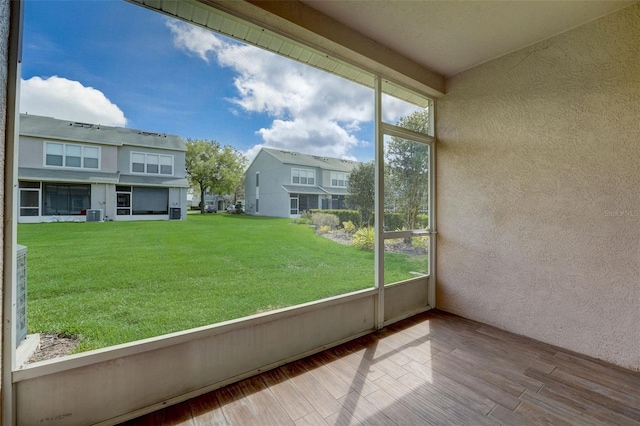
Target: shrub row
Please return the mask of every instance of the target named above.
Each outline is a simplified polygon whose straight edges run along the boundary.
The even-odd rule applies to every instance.
[[[400,213],[394,212],[385,212],[385,218],[384,222],[386,230],[392,231],[404,229],[406,228],[406,224],[404,220],[404,215]],[[427,214],[418,214],[417,219],[416,228],[420,229],[428,227],[429,223],[429,218]]]
[[[339,222],[338,217],[332,214],[324,213],[317,213],[315,212],[311,214],[311,220],[312,224],[319,228],[327,227],[330,230],[335,229],[339,226]]]
[[[340,223],[349,222],[354,224],[357,229],[367,224],[361,222],[360,212],[357,210],[332,210],[312,209],[307,212],[304,212],[301,219],[310,218],[315,214],[332,215],[338,218],[338,224],[334,224],[334,220],[329,224],[335,229]],[[406,229],[406,225],[403,213],[391,212],[385,212],[384,217],[384,223],[386,230],[393,231],[401,229]],[[417,228],[426,228],[429,224],[429,214],[419,214],[418,219]],[[315,225],[320,226],[325,225],[325,223],[316,223],[316,220],[309,220]],[[297,223],[309,223],[304,220]],[[323,219],[321,220],[325,221],[328,219]]]
[[[358,227],[360,226],[361,218],[360,212],[356,210],[333,210],[311,209],[308,211],[312,214],[319,213],[335,215],[338,219],[339,223],[347,222],[351,221],[353,223]]]

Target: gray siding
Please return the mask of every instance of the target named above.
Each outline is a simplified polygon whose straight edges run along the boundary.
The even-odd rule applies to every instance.
[[[72,142],[60,140],[25,136],[20,136],[19,141],[19,167],[34,168],[44,168],[44,156],[45,142],[50,141],[62,143],[70,143],[89,146],[96,146],[100,147],[100,167],[99,171],[103,172],[114,173],[118,171],[117,164],[117,152],[118,148],[115,146],[108,146],[83,142]]]
[[[185,157],[186,149],[181,139],[175,135],[148,134],[130,129],[95,126],[88,127],[69,125],[68,122],[47,117],[21,115],[21,134],[19,140],[19,164],[18,179],[41,182],[80,183],[92,183],[90,204],[88,208],[104,210],[104,217],[108,219],[121,220],[167,219],[170,215],[116,215],[116,185],[132,186],[161,187],[169,188],[169,208],[177,207],[181,208],[181,218],[186,218],[186,191],[188,184],[185,174]],[[100,147],[100,170],[92,169],[45,166],[45,141]],[[156,174],[131,174],[131,151],[150,154],[171,155],[173,159],[172,175]],[[42,215],[38,216],[19,216],[19,222],[37,222],[51,220],[49,216]],[[81,221],[84,217],[75,213],[61,220]],[[41,195],[41,208],[44,203],[44,195]],[[100,137],[106,138],[101,143]]]
[[[317,199],[317,207],[322,209],[322,200],[331,198],[331,194],[346,195],[346,188],[331,188],[331,174],[333,170],[348,173],[358,163],[350,161],[328,158],[319,159],[309,155],[269,149],[262,149],[247,170],[245,184],[245,196],[247,213],[255,214],[256,195],[255,178],[256,172],[260,172],[259,205],[259,214],[269,216],[290,217],[290,193],[307,194],[313,194]],[[309,186],[292,184],[292,171],[294,169],[313,170],[315,174],[315,185]]]
[[[21,136],[19,140],[19,167],[39,168],[43,167],[43,163],[44,159],[43,154],[43,141],[35,138]]]
[[[283,168],[282,163],[266,152],[261,150],[246,172],[245,189],[245,203],[249,213],[255,214],[255,205],[256,195],[255,176],[256,172],[260,172],[259,198],[260,202],[259,214],[266,216],[289,217],[289,197],[287,192],[282,189],[282,186],[290,176],[290,169]]]

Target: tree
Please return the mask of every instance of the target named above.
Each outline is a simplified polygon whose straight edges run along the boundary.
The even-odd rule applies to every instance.
[[[403,216],[404,226],[408,229],[415,229],[420,209],[428,205],[429,177],[429,146],[417,142],[392,136],[385,150],[386,165],[389,181],[384,190],[390,191],[389,196],[394,198],[396,209],[400,211]],[[426,135],[429,123],[429,111],[425,109],[400,119],[397,125]]]
[[[373,217],[373,213],[375,209],[375,166],[374,162],[365,162],[357,165],[350,173],[348,185],[348,193],[346,197],[346,201],[352,208],[360,211],[363,225],[372,225]]]
[[[200,209],[204,214],[204,198],[206,190],[216,194],[233,194],[243,178],[245,168],[247,161],[244,155],[229,145],[221,147],[219,143],[213,140],[196,140],[188,139],[186,143],[187,148],[186,159],[186,173],[192,187],[200,192]]]

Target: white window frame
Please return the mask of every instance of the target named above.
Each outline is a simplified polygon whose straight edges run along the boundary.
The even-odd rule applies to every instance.
[[[17,232],[17,220],[11,220],[16,214],[16,190],[18,159],[19,122],[17,84],[20,78],[18,57],[19,47],[20,13],[13,12],[23,7],[22,2],[17,2],[16,8],[12,8],[10,31],[9,65],[7,136],[5,182],[6,211],[9,215],[5,232],[5,264],[4,281],[14,285],[4,286],[3,303],[5,308],[3,312],[4,327],[3,340],[2,379],[3,396],[2,401],[2,421],[8,425],[15,424],[17,400],[16,390],[21,381],[37,379],[45,375],[50,377],[67,370],[73,375],[75,368],[83,368],[83,371],[99,371],[93,367],[93,363],[115,360],[119,363],[131,355],[138,357],[143,353],[148,356],[170,345],[171,348],[190,342],[191,335],[198,339],[208,338],[209,334],[215,332],[216,337],[223,335],[217,327],[214,332],[209,329],[177,333],[169,340],[149,340],[143,343],[128,344],[116,349],[107,349],[65,360],[61,363],[50,362],[36,368],[23,370],[16,369],[15,360],[15,335],[11,326],[15,316],[15,308],[10,309],[16,293],[11,289],[15,284]],[[379,324],[383,325],[384,311],[384,286],[379,287],[378,283],[382,282],[380,255],[383,251],[384,238],[381,234],[384,203],[382,183],[383,163],[377,161],[376,176],[376,222],[376,287],[378,294],[376,316]],[[382,160],[382,129],[384,125],[380,112],[381,77],[375,76],[376,101],[375,135],[376,151],[376,160]],[[262,316],[248,320],[260,325],[267,323],[270,318]],[[431,222],[430,233],[435,234],[433,227],[436,209],[430,208]],[[429,300],[435,300],[435,285],[429,287]],[[352,301],[366,293],[358,292],[358,295],[348,294],[345,299]],[[307,312],[316,306],[304,306],[301,311],[298,306],[296,313]],[[430,250],[431,260],[430,267],[436,264],[432,261],[436,250]],[[239,326],[235,322],[230,325],[235,331]],[[433,190],[435,180],[431,180],[430,185]],[[192,8],[186,8],[190,13]],[[337,303],[334,299],[331,304]]]
[[[175,165],[175,161],[174,155],[155,153],[150,153],[135,151],[131,151],[129,160],[131,174],[142,175],[165,176],[174,176]],[[134,155],[140,155],[144,156],[144,163],[135,162],[138,164],[143,164],[143,172],[134,171],[133,168],[134,161],[133,160]],[[170,159],[171,167],[171,174],[162,173],[162,169],[163,165],[166,166],[169,164],[163,164],[163,159]],[[157,172],[149,172],[148,169],[149,165],[153,165],[157,166]],[[158,159],[157,163],[149,163],[149,157],[157,157]]]
[[[332,171],[331,173],[330,180],[330,186],[333,187],[343,188],[347,188],[348,185],[349,173],[343,172],[336,172]],[[343,181],[343,185],[338,184],[341,180]],[[334,179],[336,182],[336,184],[334,184]]]
[[[49,141],[44,141],[43,158],[43,166],[49,168],[60,168],[94,170],[101,170],[101,146],[91,146],[80,144]],[[62,146],[62,165],[55,165],[47,164],[48,146]],[[81,149],[80,160],[80,166],[71,166],[67,165],[67,150],[72,147]],[[90,157],[86,155],[87,148],[90,149],[97,149],[97,168],[85,166],[85,159],[96,159],[92,156]]]
[[[38,187],[22,187],[19,182],[18,212],[19,210],[18,217],[29,217],[34,215],[22,215],[23,211],[35,211],[38,213],[34,216],[41,216],[42,192],[42,186],[41,182],[37,182]],[[36,207],[30,206],[22,206],[22,194],[25,192],[32,192],[37,193],[38,204]]]
[[[316,186],[315,170],[311,169],[297,168],[291,168],[291,185],[310,186]],[[306,179],[307,183],[301,183],[303,177],[303,173],[305,174],[304,179]],[[313,183],[308,183],[309,179],[313,179]],[[298,182],[295,182],[294,179],[296,177],[298,178]]]
[[[298,194],[290,194],[289,199],[289,213],[291,216],[295,216],[299,215],[299,199]],[[294,210],[291,205],[291,200],[295,200],[296,206]],[[293,211],[295,210],[295,214]]]

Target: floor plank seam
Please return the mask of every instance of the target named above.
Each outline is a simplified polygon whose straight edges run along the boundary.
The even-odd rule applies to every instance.
[[[414,317],[384,330],[332,348],[322,353],[293,362],[186,402],[165,408],[134,421],[127,422],[126,426],[147,425],[177,426],[215,424],[341,425],[358,424],[464,424],[483,425],[506,424],[603,425],[640,426],[640,393],[634,387],[640,383],[640,376],[632,372],[627,373],[594,360],[488,326],[436,311]]]

